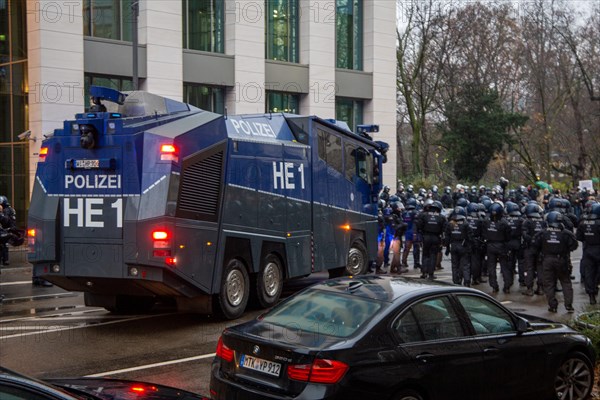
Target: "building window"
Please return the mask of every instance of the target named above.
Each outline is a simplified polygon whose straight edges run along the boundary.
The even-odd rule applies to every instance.
[[[355,70],[362,70],[363,66],[363,50],[363,15],[362,0],[336,0],[336,67],[339,68]]]
[[[84,35],[89,36],[116,40],[131,41],[132,33],[132,24],[133,12],[131,7],[133,0],[83,0],[83,9]]]
[[[5,195],[16,211],[17,227],[25,227],[27,219],[27,210],[30,196],[29,187],[29,140],[19,141],[18,135],[29,129],[28,120],[28,98],[29,94],[28,79],[26,27],[26,4],[22,1],[12,1],[0,0],[0,195]]]
[[[266,112],[281,112],[295,114],[299,114],[299,95],[295,94],[280,92],[270,91],[266,91]]]
[[[266,6],[267,10],[266,19],[266,59],[298,63],[299,48],[298,43],[299,39],[298,34],[299,29],[298,0],[266,0]]]
[[[224,53],[224,0],[183,0],[183,47],[190,49],[209,52]]]
[[[359,100],[348,99],[342,98],[336,98],[336,120],[338,120],[346,122],[352,131],[355,131],[357,125],[363,124],[363,102]]]
[[[131,78],[114,76],[102,75],[85,74],[84,81],[85,91],[84,95],[85,107],[86,111],[90,106],[90,87],[91,85],[111,88],[120,91],[133,91],[133,83]]]
[[[220,114],[224,114],[224,89],[221,87],[216,87],[194,84],[185,83],[183,88],[184,94],[184,102],[204,110]]]

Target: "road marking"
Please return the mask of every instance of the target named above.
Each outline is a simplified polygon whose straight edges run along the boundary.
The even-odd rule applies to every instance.
[[[117,370],[109,371],[104,372],[95,374],[87,375],[84,377],[100,377],[135,371],[152,368],[175,364],[198,360],[203,359],[214,357],[216,353],[210,353],[191,357],[168,361],[150,364],[140,366]]]
[[[37,326],[23,326],[19,327],[0,327],[0,332],[6,331],[25,330],[41,330],[44,328]],[[58,326],[54,325],[53,328],[70,328],[67,326]]]
[[[171,314],[158,314],[154,315],[142,316],[129,319],[123,320],[104,322],[99,323],[92,325],[87,325],[67,327],[63,328],[49,329],[43,329],[43,328],[36,332],[31,332],[11,335],[5,336],[0,336],[0,342],[8,339],[29,336],[34,335],[38,335],[69,330],[81,329],[85,328],[103,326],[132,321],[150,318],[167,315]]]
[[[93,308],[93,309],[71,312],[65,312],[40,316],[26,317],[16,318],[10,319],[0,320],[0,323],[5,323],[19,321],[41,320],[48,319],[61,316],[65,316],[72,315],[74,316],[82,314],[95,312],[102,311],[106,312],[105,308]],[[76,308],[82,308],[86,306],[76,306]],[[130,316],[125,316],[126,318]]]
[[[0,286],[4,286],[21,285],[27,284],[31,285],[33,281],[29,280],[27,281],[22,281],[8,282],[4,282],[0,283]]]

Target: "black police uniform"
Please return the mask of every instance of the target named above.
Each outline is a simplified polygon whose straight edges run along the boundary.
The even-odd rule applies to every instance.
[[[544,289],[550,312],[557,312],[558,301],[556,298],[556,292],[557,280],[561,282],[564,298],[565,306],[568,311],[573,311],[573,290],[570,275],[568,261],[570,256],[570,252],[576,250],[578,246],[577,240],[574,234],[563,227],[559,228],[553,227],[549,227],[535,235],[534,240],[533,247],[540,251],[542,255],[543,281]]]
[[[0,225],[1,229],[0,236],[0,262],[4,265],[9,265],[9,251],[7,245],[8,242],[12,236],[10,230],[16,227],[16,213],[14,209],[8,203],[2,205],[3,209],[0,213]]]
[[[513,271],[517,271],[517,264],[518,266],[518,280],[520,285],[525,286],[525,277],[524,256],[522,242],[522,227],[524,220],[521,216],[513,216],[509,215],[505,217],[507,222],[511,229],[510,239],[508,242],[508,247],[509,251],[508,256],[508,262],[509,268]]]
[[[444,243],[447,247],[446,256],[449,252],[451,256],[452,278],[454,284],[460,284],[467,286],[471,286],[471,268],[470,264],[471,258],[471,251],[473,239],[472,231],[467,219],[461,220],[452,220],[447,224],[444,239]]]
[[[422,278],[434,279],[435,264],[436,264],[438,254],[441,250],[442,239],[441,238],[447,222],[446,218],[438,212],[430,211],[424,211],[417,216],[416,222],[417,232],[421,234],[423,239],[422,258]]]
[[[511,231],[510,227],[503,217],[495,221],[491,220],[485,221],[483,225],[482,234],[486,242],[487,267],[489,283],[495,293],[499,290],[499,286],[497,278],[496,267],[497,263],[500,262],[500,268],[504,283],[503,288],[504,292],[508,293],[514,281],[514,272],[509,268],[507,255],[508,251],[507,243],[510,239]]]
[[[596,297],[598,293],[598,285],[600,282],[600,219],[587,219],[581,221],[578,226],[576,238],[583,243],[583,252],[581,262],[581,267],[583,274],[585,289],[590,298],[590,304],[596,304]]]
[[[533,239],[537,233],[543,231],[546,227],[545,221],[540,217],[528,217],[524,220],[522,228],[523,242],[524,249],[523,249],[525,264],[525,282],[527,289],[524,294],[532,296],[534,294],[533,287],[537,277],[537,288],[535,292],[537,294],[543,294],[543,271],[541,266],[541,262],[538,251],[532,245]]]
[[[482,234],[483,220],[477,216],[473,215],[467,215],[467,221],[471,229],[472,235],[472,244],[470,254],[470,267],[472,279],[472,284],[475,285],[487,281],[482,278],[482,270],[485,254],[485,246],[483,242]]]

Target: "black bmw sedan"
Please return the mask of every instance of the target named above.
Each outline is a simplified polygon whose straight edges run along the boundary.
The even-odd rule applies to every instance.
[[[564,325],[544,320],[527,319],[512,312],[486,294],[474,289],[400,277],[360,276],[323,281],[289,298],[254,320],[226,329],[219,340],[213,365],[210,389],[212,399],[301,399],[486,400],[502,400],[587,399],[593,387],[595,355],[590,339]]]

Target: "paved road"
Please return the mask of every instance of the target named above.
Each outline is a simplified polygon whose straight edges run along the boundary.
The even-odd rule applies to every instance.
[[[175,386],[207,395],[211,362],[218,337],[225,327],[257,316],[261,310],[249,310],[242,319],[233,322],[220,320],[212,317],[178,313],[167,307],[158,307],[152,314],[123,316],[111,314],[100,308],[85,307],[81,293],[66,292],[56,287],[44,288],[32,287],[30,281],[31,268],[6,268],[0,278],[0,292],[6,295],[6,300],[0,307],[0,364],[39,378],[91,375],[107,376],[130,379],[138,379]],[[549,314],[544,296],[528,297],[520,294],[516,285],[510,294],[499,293],[494,296],[513,310],[560,321],[569,321],[574,315],[566,312],[562,303],[557,314]],[[587,309],[587,298],[579,281],[575,279],[574,284],[576,313]],[[317,274],[286,286],[286,292],[291,293],[315,281],[326,278],[326,274]],[[438,280],[451,282],[449,262],[446,258],[443,262],[444,269],[437,272]],[[576,271],[578,271],[580,251],[572,256]],[[479,289],[491,294],[491,288],[483,283]],[[418,270],[411,270],[407,276],[419,276]]]

